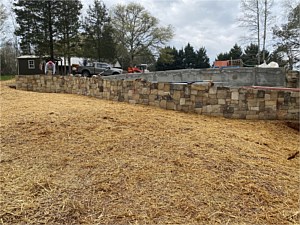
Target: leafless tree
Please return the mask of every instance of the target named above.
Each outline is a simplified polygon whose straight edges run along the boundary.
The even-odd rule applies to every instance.
[[[5,22],[7,18],[8,15],[7,15],[5,6],[1,3],[0,4],[0,32],[3,33],[4,29]],[[4,36],[3,38],[1,34],[1,39],[4,38]]]
[[[11,10],[12,0],[8,1],[7,0],[5,5],[1,3],[0,4],[0,34],[1,32],[0,41],[0,75],[3,74],[9,74],[11,75],[16,74],[17,70],[18,42],[17,38],[14,34],[14,31],[16,27],[15,19],[14,16],[13,12]]]
[[[271,11],[273,4],[273,0],[241,0],[241,6],[240,4],[241,11],[241,15],[238,19],[240,26],[245,28],[249,31],[249,35],[245,37],[249,42],[254,42],[253,36],[255,37],[257,45],[258,45],[257,62],[259,65],[261,62],[261,58],[260,54],[262,53],[262,61],[266,60],[265,59],[267,36],[268,31],[271,27],[272,18]],[[261,50],[261,42],[262,43],[262,52]]]

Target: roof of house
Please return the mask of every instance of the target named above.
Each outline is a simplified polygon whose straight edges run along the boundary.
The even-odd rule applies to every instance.
[[[16,58],[19,59],[24,59],[37,58],[41,58],[39,56],[31,55],[23,55]]]

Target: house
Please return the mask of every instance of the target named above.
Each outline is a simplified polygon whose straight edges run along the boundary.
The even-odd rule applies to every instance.
[[[18,60],[18,75],[31,75],[44,74],[45,72],[45,66],[46,62],[50,60],[50,56],[45,56],[41,57],[33,55],[24,55],[17,58]],[[62,59],[58,57],[59,58],[55,58],[51,61],[55,62],[56,66],[56,74],[60,74],[62,73],[61,68],[62,66],[59,67],[59,63],[61,64]]]
[[[40,57],[32,55],[24,55],[17,58],[18,60],[18,75],[32,75],[45,73],[43,71],[42,63],[43,61]]]

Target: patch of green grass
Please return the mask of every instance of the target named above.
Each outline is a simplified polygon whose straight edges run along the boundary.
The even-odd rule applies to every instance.
[[[0,78],[1,81],[13,79],[15,76],[13,75],[1,75]]]

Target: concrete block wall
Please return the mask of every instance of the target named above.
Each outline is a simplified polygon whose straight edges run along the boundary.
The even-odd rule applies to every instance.
[[[90,78],[67,76],[26,75],[26,76],[20,75],[16,77],[16,88],[20,90],[41,92],[58,93],[65,93],[85,95],[109,100],[148,105],[166,109],[188,112],[192,112],[200,114],[230,118],[247,119],[262,119],[267,120],[271,119],[288,120],[299,120],[300,102],[300,89],[282,88],[244,87],[227,87],[217,86],[210,82],[184,83],[154,82],[149,82],[141,79],[135,80],[105,80],[100,77],[94,77]]]
[[[190,82],[207,80],[211,80],[216,83],[219,83],[219,85],[235,87],[246,86],[263,86],[282,87],[286,87],[286,77],[284,68],[258,68],[260,67],[252,68],[243,67],[241,68],[227,68],[191,69],[162,71],[139,74],[124,74],[106,77],[104,79],[134,80],[139,78],[144,79],[150,82]]]
[[[288,88],[300,88],[300,72],[298,71],[288,71],[286,75],[287,85]]]

